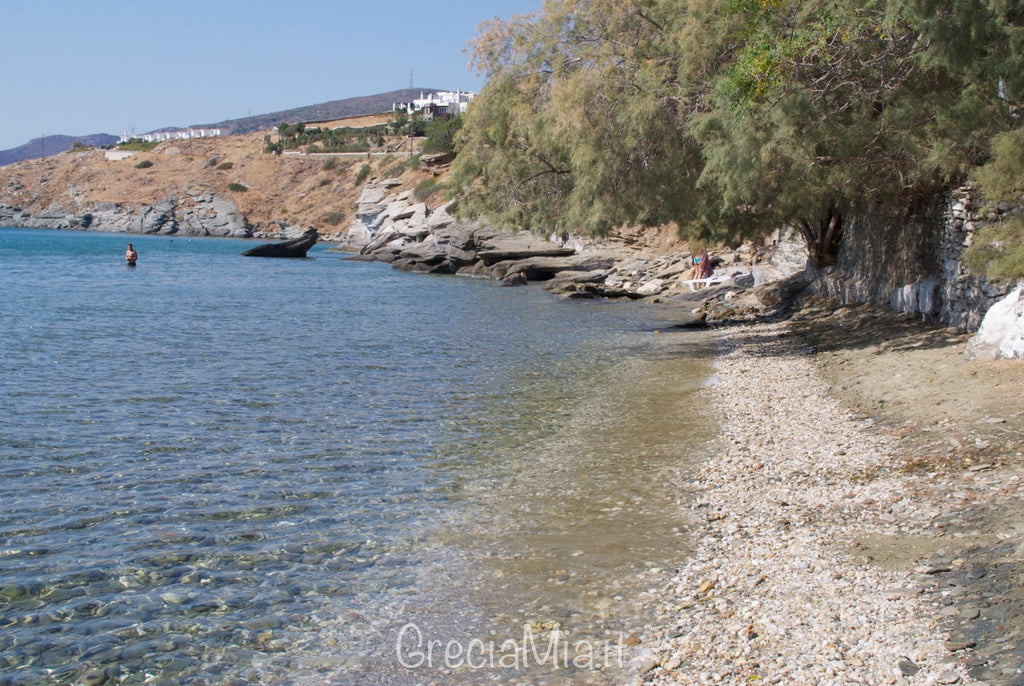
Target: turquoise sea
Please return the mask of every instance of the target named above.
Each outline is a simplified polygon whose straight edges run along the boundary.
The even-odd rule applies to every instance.
[[[632,303],[565,301],[533,288],[502,288],[491,281],[400,273],[380,264],[350,262],[318,245],[304,261],[243,258],[248,242],[236,240],[0,229],[0,684],[213,684],[620,683],[632,641],[649,617],[644,591],[683,559],[687,547],[684,478],[700,451],[710,423],[696,397],[708,374],[708,342],[692,334],[655,332],[667,323],[658,310]],[[574,658],[542,665],[550,641],[568,641]],[[130,240],[140,253],[137,268],[126,267],[122,253]],[[532,663],[513,647],[536,640]]]

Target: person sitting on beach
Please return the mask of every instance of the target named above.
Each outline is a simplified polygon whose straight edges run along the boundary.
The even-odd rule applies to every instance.
[[[687,280],[696,280],[709,278],[713,272],[706,249],[702,248],[699,253],[694,253],[692,257],[693,266],[687,276]]]
[[[128,243],[127,248],[125,254],[125,259],[128,266],[135,266],[138,258],[137,252],[135,250],[132,243]]]

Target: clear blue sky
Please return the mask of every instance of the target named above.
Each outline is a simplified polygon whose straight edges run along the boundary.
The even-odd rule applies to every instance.
[[[468,67],[467,43],[475,36],[480,21],[536,11],[542,0],[295,0],[180,0],[171,3],[148,0],[0,0],[0,13],[5,29],[0,40],[0,88],[4,92],[0,113],[0,150],[15,147],[41,135],[143,132],[168,126],[185,126],[283,110],[342,98],[369,95],[408,87],[411,69],[414,87],[479,90],[483,83]]]

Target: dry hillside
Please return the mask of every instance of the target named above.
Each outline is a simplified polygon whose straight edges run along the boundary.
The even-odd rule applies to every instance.
[[[57,156],[0,167],[0,201],[33,212],[55,211],[80,214],[104,203],[116,203],[129,207],[151,204],[189,190],[204,190],[233,201],[257,232],[276,232],[275,219],[295,225],[316,227],[325,236],[342,233],[352,219],[362,184],[356,184],[356,176],[368,159],[360,155],[334,157],[291,155],[276,156],[263,153],[265,132],[213,138],[163,142],[153,150],[117,160],[108,159],[104,150],[63,153]],[[373,175],[396,175],[396,166],[406,158],[374,156],[370,162]],[[425,171],[411,170],[401,174],[410,187],[432,174]],[[248,191],[230,190],[230,184],[242,184]],[[138,165],[148,160],[153,166],[139,169]]]

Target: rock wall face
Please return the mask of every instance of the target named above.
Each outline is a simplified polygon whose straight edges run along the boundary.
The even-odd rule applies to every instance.
[[[974,331],[978,329],[986,311],[1013,288],[1012,283],[997,283],[969,274],[962,260],[963,250],[970,245],[976,230],[986,222],[997,220],[996,209],[984,214],[972,206],[972,194],[969,188],[960,188],[919,208],[912,216],[901,220],[881,213],[854,218],[846,227],[837,265],[821,270],[808,269],[807,276],[817,294],[834,298],[841,303],[866,302],[889,306],[895,311],[916,314],[929,321]]]
[[[155,234],[249,238],[253,235],[250,225],[234,203],[208,192],[189,191],[181,195],[172,195],[157,203],[137,206],[130,206],[119,203],[101,203],[80,211],[70,212],[59,208],[33,213],[18,207],[0,204],[0,224],[11,227],[101,231],[115,233]]]
[[[965,352],[965,359],[970,360],[983,358],[1024,360],[1024,285],[1018,285],[1011,293],[993,305],[986,314],[977,335],[971,339]]]

